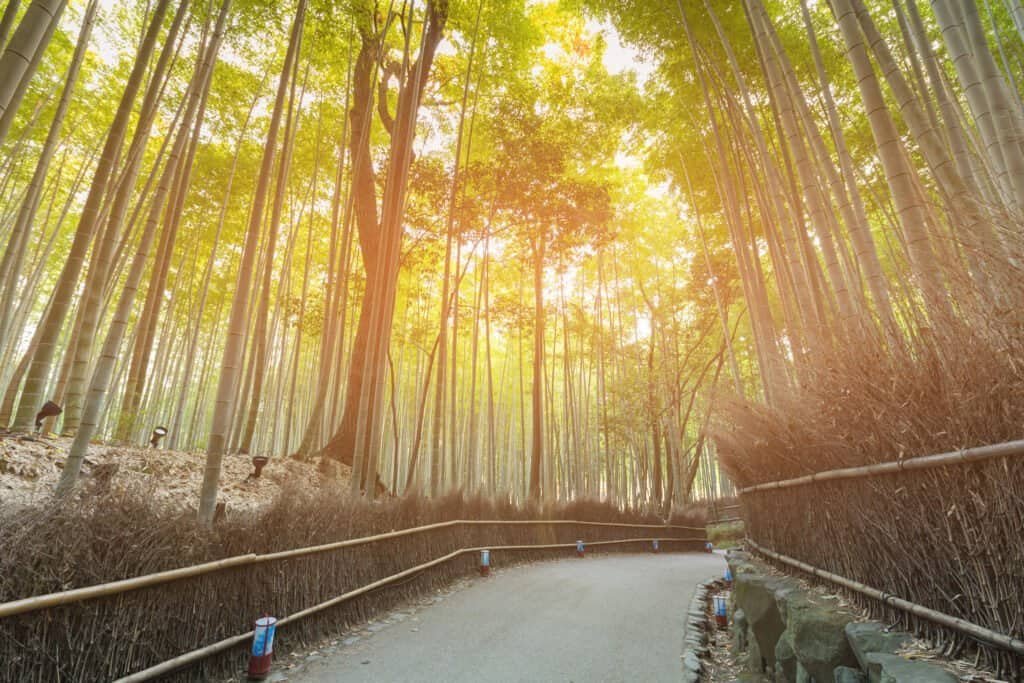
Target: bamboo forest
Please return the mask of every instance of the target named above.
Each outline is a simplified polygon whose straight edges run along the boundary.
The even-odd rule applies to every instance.
[[[168,448],[206,451],[199,515],[212,515],[222,459],[243,456],[335,460],[352,467],[351,494],[437,494],[456,489],[522,499],[604,498],[628,506],[686,501],[715,474],[700,460],[777,432],[800,413],[819,413],[803,425],[823,441],[844,440],[821,424],[830,409],[888,412],[897,405],[903,375],[935,384],[964,380],[963,344],[985,352],[1003,382],[1019,379],[1020,212],[1024,203],[1024,110],[1020,97],[1024,11],[1019,0],[919,3],[914,0],[579,1],[433,0],[424,3],[244,0],[116,3],[8,0],[1,19],[0,346],[1,421],[14,433],[35,431],[37,414],[48,401],[63,409],[40,428],[73,438],[57,491],[73,489],[90,442],[144,444],[161,424]],[[907,449],[936,437],[909,427]]]
[[[601,498],[629,507],[689,501],[697,491],[730,487],[718,457],[733,457],[735,471],[800,469],[800,458],[741,457],[757,440],[784,450],[790,438],[828,443],[815,465],[854,461],[869,443],[911,451],[942,442],[928,420],[957,420],[953,399],[925,395],[930,387],[971,394],[967,380],[997,376],[1006,393],[957,397],[971,404],[945,441],[1003,437],[1002,419],[1020,415],[1020,210],[1024,207],[1024,11],[1019,0],[429,0],[424,3],[297,0],[8,1],[0,22],[0,420],[13,434],[34,432],[43,405],[59,408],[38,430],[70,437],[58,494],[74,487],[91,442],[144,445],[158,424],[170,449],[205,451],[199,516],[209,518],[216,502],[222,460],[254,456],[336,461],[352,468],[350,494],[433,496],[454,490],[525,500]]]
[[[249,677],[267,677],[275,627],[293,680],[1024,681],[1024,149],[1024,5],[1021,0],[0,0],[0,548],[0,681],[194,680],[228,680],[249,660]],[[856,630],[873,619],[927,654],[866,655]],[[441,661],[373,629],[411,619],[399,631],[437,653],[478,641],[494,658],[473,670],[474,654]],[[806,589],[834,608],[817,624],[791,591]],[[646,670],[663,635],[676,677]],[[441,637],[427,623],[443,610],[464,632]],[[804,640],[832,635],[836,657],[825,662]],[[748,605],[752,582],[767,589],[768,612]],[[479,590],[500,592],[466,613],[456,611]],[[552,620],[579,610],[592,632]],[[893,674],[937,660],[945,673]],[[646,618],[671,607],[676,624]]]

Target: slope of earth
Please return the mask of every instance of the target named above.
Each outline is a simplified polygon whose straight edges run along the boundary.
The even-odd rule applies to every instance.
[[[195,508],[205,465],[205,453],[95,444],[90,446],[82,471],[82,486],[110,486],[114,490],[134,490],[170,508]],[[312,491],[313,485],[335,487],[346,492],[349,467],[331,462],[328,467],[284,457],[271,459],[258,479],[250,478],[254,468],[249,456],[229,455],[224,458],[219,501],[225,502],[229,510],[254,508],[271,501],[286,487],[296,486]],[[0,505],[41,503],[51,495],[62,471],[71,443],[71,438],[53,436],[35,437],[0,435]]]

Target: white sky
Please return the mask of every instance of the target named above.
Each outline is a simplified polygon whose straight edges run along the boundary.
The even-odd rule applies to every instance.
[[[602,35],[607,43],[603,61],[604,66],[610,73],[617,74],[628,72],[636,74],[638,82],[641,86],[648,80],[654,69],[654,65],[644,59],[640,52],[631,47],[623,44],[617,31],[612,25],[604,21],[598,21],[591,19],[586,24],[587,30],[593,33]]]

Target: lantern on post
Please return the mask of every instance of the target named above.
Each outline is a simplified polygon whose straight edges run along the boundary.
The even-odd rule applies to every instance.
[[[481,577],[485,577],[489,575],[490,567],[490,550],[485,549],[480,551],[480,564],[479,569]]]
[[[252,462],[254,467],[254,471],[249,478],[256,479],[260,478],[263,469],[270,460],[267,456],[258,455],[252,458]]]
[[[277,620],[271,616],[265,616],[256,620],[252,647],[247,674],[249,680],[263,680],[269,674],[272,662],[273,642]]]
[[[576,540],[576,554],[578,558],[583,558],[585,554],[585,546],[583,540]]]
[[[38,432],[42,431],[43,423],[46,418],[58,416],[62,413],[62,408],[53,401],[46,401],[36,416],[35,423],[36,431]]]
[[[160,440],[165,436],[168,432],[167,428],[162,426],[156,426],[151,435],[150,444],[152,448],[158,448]]]

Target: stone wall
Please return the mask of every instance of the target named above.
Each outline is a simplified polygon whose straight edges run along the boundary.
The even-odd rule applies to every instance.
[[[727,557],[733,578],[730,621],[734,646],[738,652],[746,652],[749,680],[782,683],[919,683],[955,683],[960,679],[952,673],[934,664],[906,659],[897,654],[911,642],[910,634],[886,631],[882,624],[860,620],[859,616],[843,606],[837,598],[804,589],[797,580],[768,571],[765,565],[745,553],[733,551]]]

